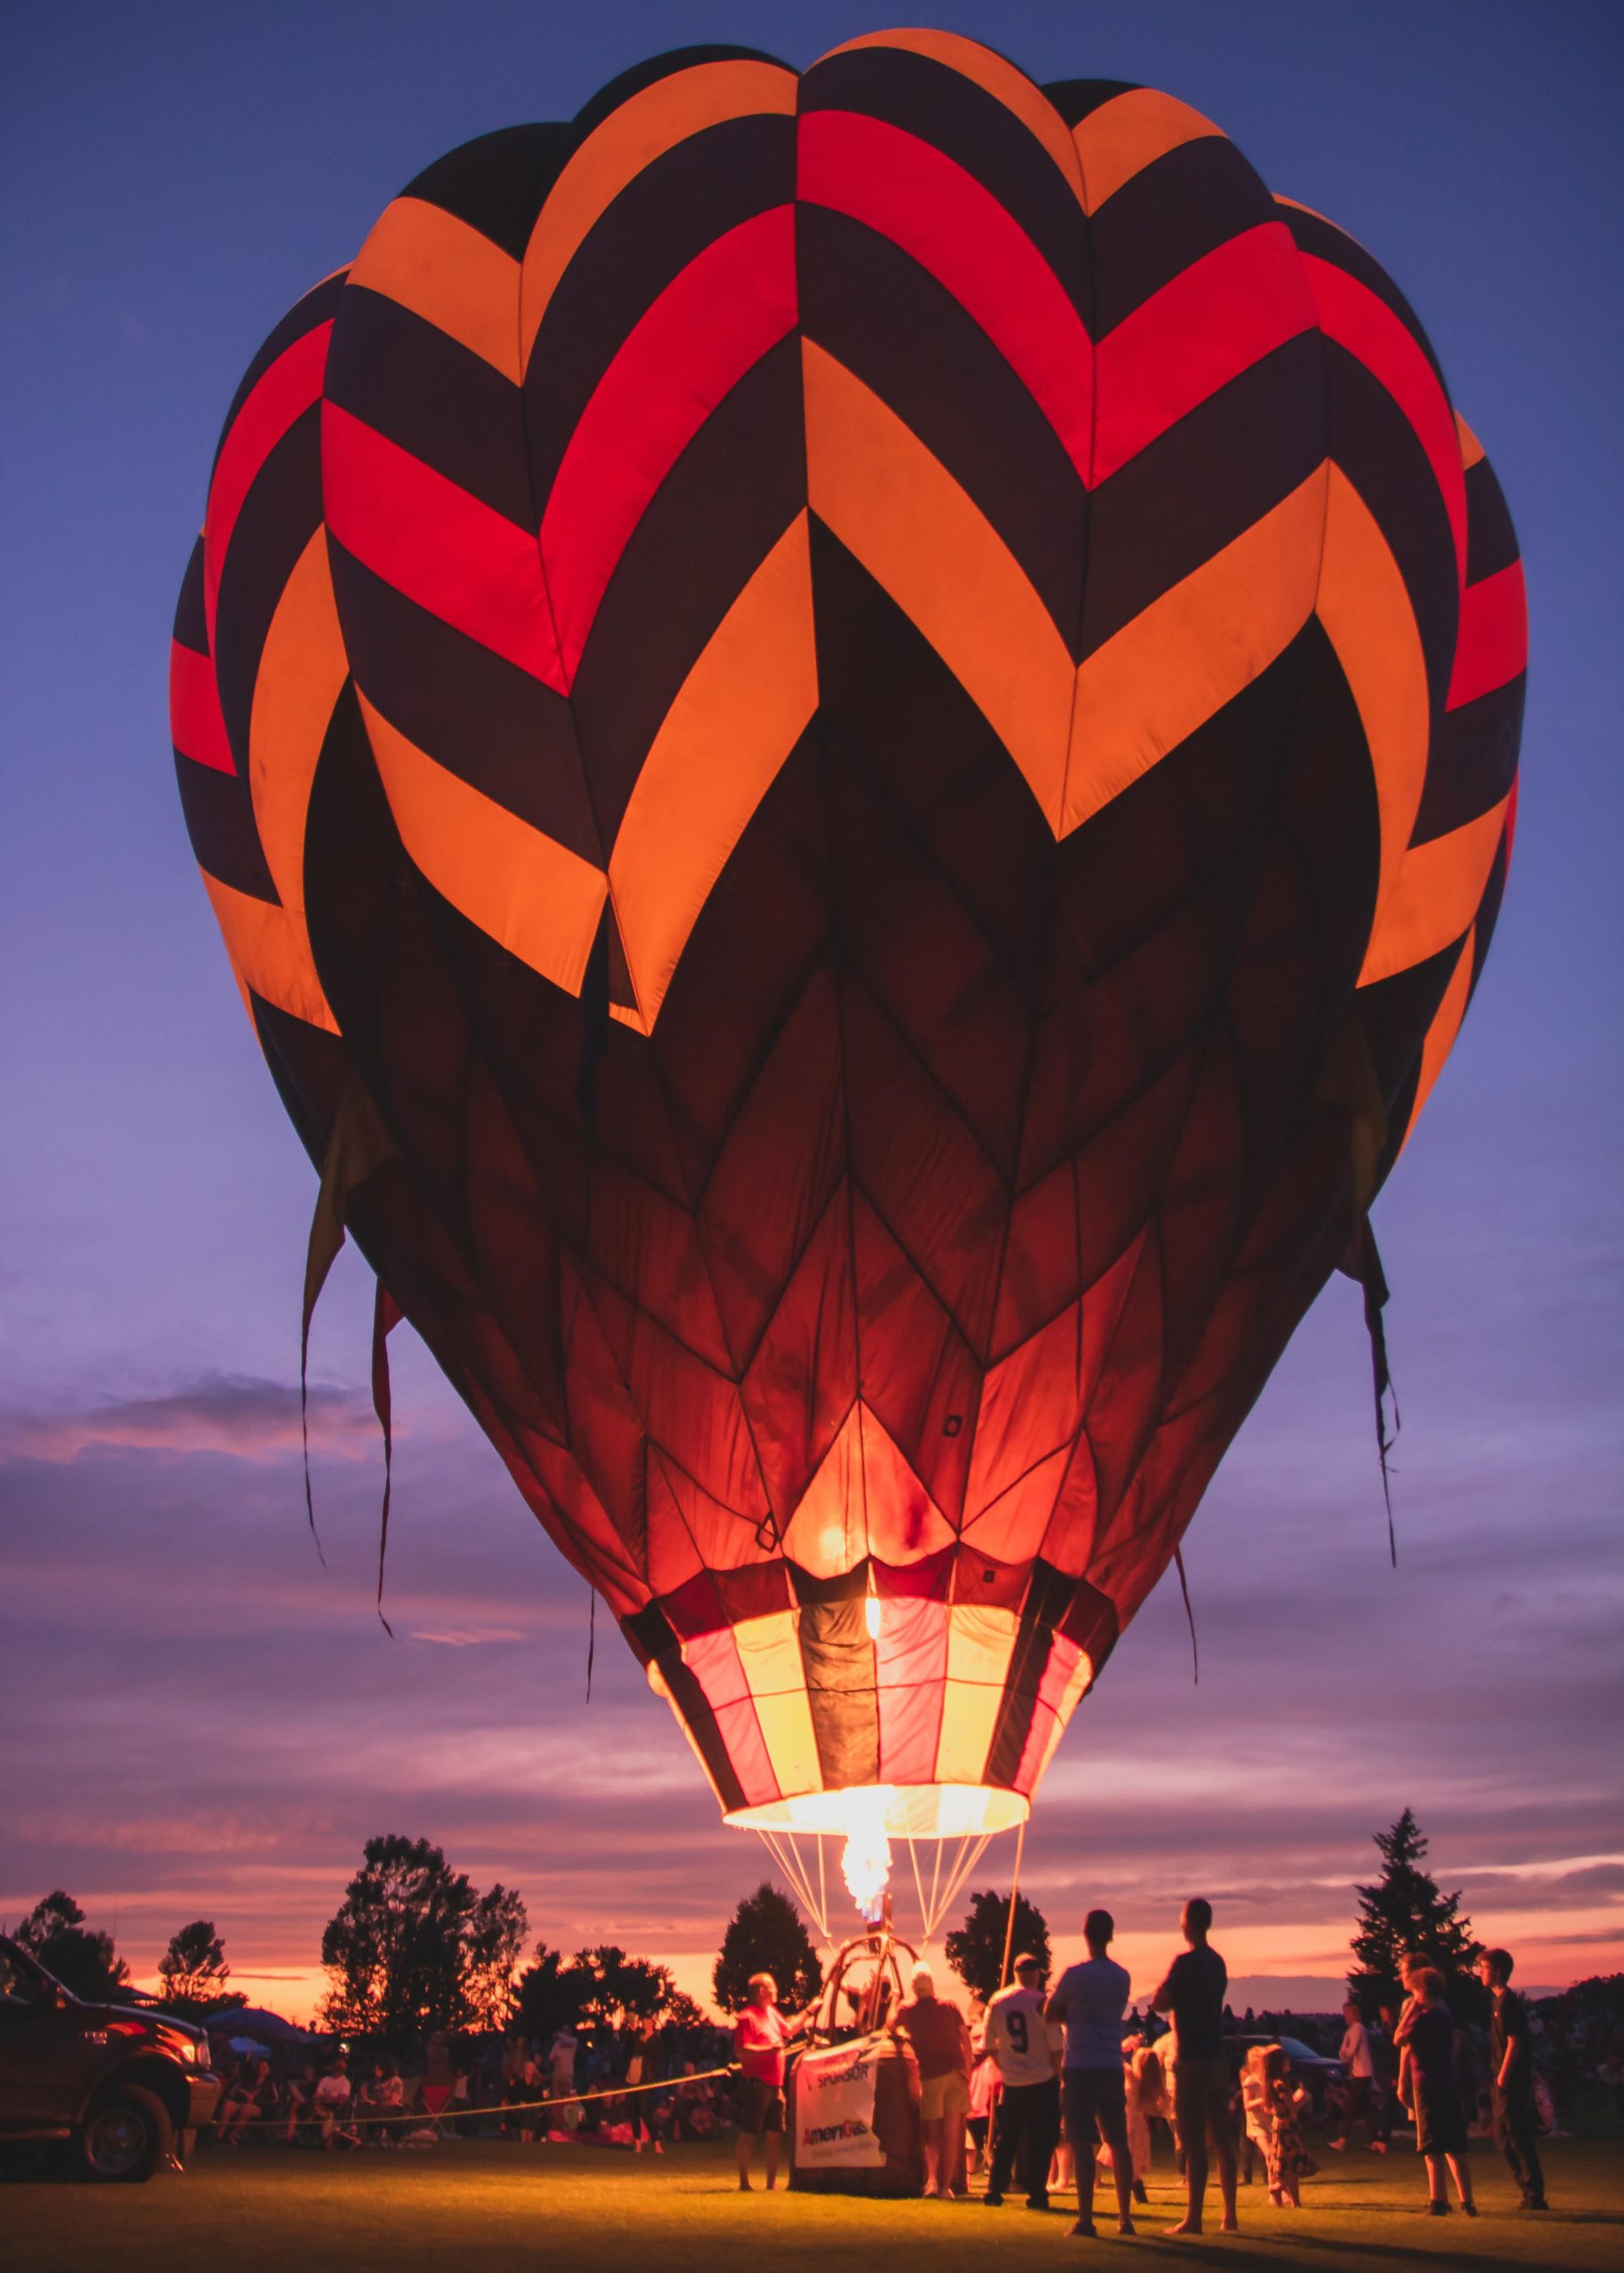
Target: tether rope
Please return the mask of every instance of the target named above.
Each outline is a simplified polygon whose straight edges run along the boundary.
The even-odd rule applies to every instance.
[[[540,2109],[586,2104],[659,2091],[675,2096],[685,2087],[741,2073],[736,2063],[693,2074],[491,2106],[449,2099],[437,2113],[422,2107],[388,2114],[362,2111],[350,2103],[327,2115],[272,2120],[281,2128],[325,2127],[332,2123],[353,2126],[412,2122],[421,2126],[509,2114],[534,2114]],[[230,2095],[222,2097],[222,2109]]]

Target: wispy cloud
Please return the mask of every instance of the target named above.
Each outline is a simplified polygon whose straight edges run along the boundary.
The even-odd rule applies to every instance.
[[[289,1383],[228,1374],[204,1374],[189,1384],[164,1394],[107,1401],[67,1413],[0,1414],[0,1456],[68,1463],[89,1453],[131,1450],[182,1456],[215,1453],[254,1462],[273,1460],[300,1448],[302,1439],[299,1391]],[[312,1384],[307,1401],[310,1442],[325,1457],[356,1460],[378,1456],[379,1427],[368,1404],[353,1392]]]
[[[408,1638],[413,1641],[439,1646],[460,1649],[519,1642],[528,1638],[523,1628],[487,1628],[434,1631],[413,1628]]]

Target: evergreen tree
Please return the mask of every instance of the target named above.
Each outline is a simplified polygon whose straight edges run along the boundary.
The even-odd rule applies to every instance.
[[[749,1976],[761,1971],[772,1975],[782,2005],[792,2013],[800,2010],[820,1994],[822,1985],[821,1966],[799,1910],[789,1897],[764,1880],[754,1894],[742,1898],[725,1930],[712,1978],[717,2002],[724,2012],[738,2012],[749,2001]]]
[[[1351,1945],[1357,1964],[1349,1976],[1350,1992],[1367,2010],[1399,1999],[1398,1960],[1406,1952],[1419,1955],[1444,1976],[1448,1999],[1458,2018],[1475,2017],[1480,1992],[1470,1974],[1482,1946],[1472,1936],[1470,1920],[1459,1914],[1460,1892],[1444,1895],[1424,1866],[1429,1843],[1407,1806],[1389,1832],[1373,1834],[1384,1865],[1378,1881],[1359,1887],[1359,1922]]]
[[[225,1959],[223,1943],[211,1921],[197,1920],[181,1928],[172,1937],[157,1966],[162,2001],[183,2017],[191,2018],[222,2006],[242,2007],[248,2002],[244,1994],[226,1990],[230,1968]]]
[[[986,1889],[973,1895],[963,1927],[947,1935],[944,1945],[947,1958],[970,1992],[986,2000],[1000,1988],[1010,1911],[1009,1897]],[[1048,1927],[1042,1913],[1023,1896],[1016,1896],[1016,1925],[1010,1957],[1027,1952],[1037,1958],[1045,1974],[1050,1968],[1050,1944]]]
[[[128,1966],[116,1955],[111,1934],[85,1928],[83,1910],[64,1891],[58,1889],[42,1899],[17,1928],[14,1937],[42,1966],[74,1994],[92,2003],[114,2000],[129,1984]]]

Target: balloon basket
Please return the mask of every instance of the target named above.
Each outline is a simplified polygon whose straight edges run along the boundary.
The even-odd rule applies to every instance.
[[[905,1995],[903,1967],[916,1952],[893,1932],[888,1896],[878,1921],[837,1950],[820,1999],[807,2047],[793,2063],[787,2094],[791,2190],[897,2198],[919,2196],[923,2182],[918,2069],[911,2048],[884,2025]]]

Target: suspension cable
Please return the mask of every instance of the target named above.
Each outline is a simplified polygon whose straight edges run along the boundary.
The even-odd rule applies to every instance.
[[[969,1833],[961,1843],[961,1851],[942,1889],[940,1904],[936,1914],[938,1919],[946,1914],[956,1901],[970,1876],[976,1868],[994,1833],[987,1831],[974,1839],[973,1846]]]

